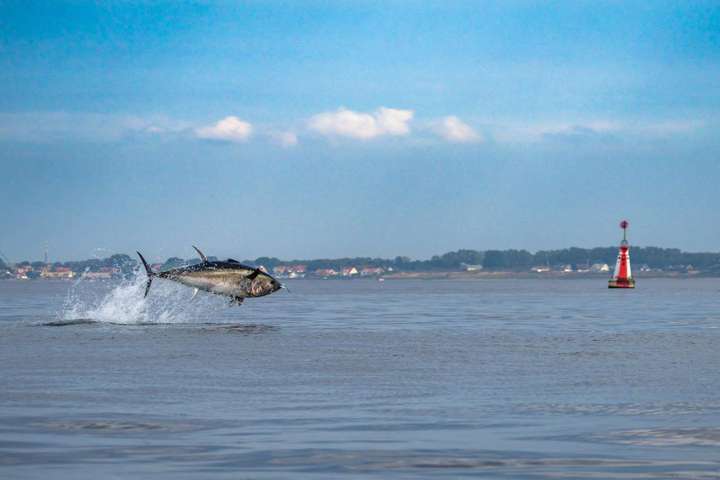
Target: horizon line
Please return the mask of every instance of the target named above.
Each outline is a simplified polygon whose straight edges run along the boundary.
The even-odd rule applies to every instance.
[[[405,255],[383,256],[369,256],[365,255],[330,257],[296,258],[288,259],[267,255],[262,255],[253,259],[247,258],[241,260],[246,261],[254,261],[262,258],[275,259],[283,263],[307,261],[351,259],[369,259],[392,260],[398,257],[408,258],[411,261],[428,261],[433,259],[433,257],[441,257],[450,253],[465,252],[470,252],[485,253],[491,251],[507,252],[511,251],[522,252],[527,252],[533,255],[542,252],[554,252],[573,249],[588,250],[614,248],[618,248],[620,245],[611,245],[609,246],[581,247],[574,246],[559,248],[548,249],[530,250],[523,248],[509,248],[505,249],[491,248],[479,250],[468,248],[461,248],[430,256],[426,258],[415,258]],[[720,251],[686,251],[677,247],[662,247],[654,245],[630,245],[630,249],[639,249],[656,248],[664,250],[677,250],[684,254],[720,254]],[[77,262],[108,259],[115,255],[125,255],[131,258],[136,256],[125,252],[115,252],[103,257],[94,257],[78,259],[48,260],[45,264]],[[33,263],[44,261],[40,259],[34,260],[25,259],[15,262],[11,261],[4,255],[0,255],[0,260],[2,260],[7,264],[18,264],[26,262]],[[175,255],[169,255],[165,260],[176,258],[183,260],[192,260],[200,257],[183,257]],[[221,258],[216,255],[207,255],[208,257],[217,258]]]

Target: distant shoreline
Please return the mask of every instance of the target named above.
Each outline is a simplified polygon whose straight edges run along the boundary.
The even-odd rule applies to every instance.
[[[541,273],[529,272],[489,271],[468,272],[458,271],[429,271],[425,272],[397,272],[385,274],[378,276],[333,276],[327,277],[311,276],[292,278],[285,278],[284,280],[354,281],[363,280],[369,281],[388,280],[492,280],[517,279],[540,280],[611,279],[607,273],[578,272],[545,272]],[[656,279],[660,278],[677,279],[720,278],[720,274],[696,271],[691,273],[681,272],[645,272],[633,276],[637,279]],[[5,281],[39,283],[52,282],[77,282],[79,278],[44,278],[28,279],[4,278],[0,281]],[[119,280],[114,278],[112,279],[86,279],[87,282],[114,282]]]
[[[540,280],[549,279],[608,279],[611,277],[607,273],[573,272],[545,272],[541,273],[527,272],[492,271],[481,271],[479,272],[401,272],[384,275],[381,277],[389,280],[408,279],[536,279]],[[659,278],[677,278],[681,279],[700,278],[719,278],[720,275],[700,272],[693,273],[677,272],[644,272],[638,275],[633,275],[636,279]]]
[[[571,247],[566,249],[531,252],[524,250],[476,250],[462,249],[418,261],[400,256],[392,258],[348,257],[330,259],[284,260],[274,257],[259,257],[253,260],[245,259],[241,263],[266,270],[279,279],[308,277],[323,278],[372,278],[381,277],[389,279],[416,278],[580,278],[584,277],[595,278],[610,277],[618,255],[618,247],[605,247],[585,248]],[[74,278],[83,277],[96,280],[131,277],[138,267],[138,260],[126,254],[114,254],[109,257],[63,262],[25,261],[12,265],[0,259],[0,277],[32,278],[40,276],[46,278]],[[633,247],[633,272],[640,278],[680,278],[698,276],[720,276],[720,252],[683,252],[678,249],[654,247]],[[203,259],[171,257],[150,266],[156,272],[200,263]],[[211,256],[210,261],[220,260]]]

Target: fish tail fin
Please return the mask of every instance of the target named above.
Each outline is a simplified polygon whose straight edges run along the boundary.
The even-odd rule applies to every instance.
[[[148,264],[140,252],[136,252],[141,260],[145,269],[147,276],[147,278],[145,292],[144,296],[147,297],[152,282],[152,278],[156,275],[150,268]]]

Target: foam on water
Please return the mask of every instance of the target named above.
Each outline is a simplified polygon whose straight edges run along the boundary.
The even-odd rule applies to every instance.
[[[70,290],[59,318],[64,321],[89,320],[100,322],[119,324],[185,323],[198,323],[215,322],[228,305],[224,299],[209,294],[199,294],[192,300],[192,289],[169,281],[155,280],[148,296],[144,297],[146,278],[141,273],[128,280],[124,280],[109,291],[100,291],[88,282],[77,281]]]

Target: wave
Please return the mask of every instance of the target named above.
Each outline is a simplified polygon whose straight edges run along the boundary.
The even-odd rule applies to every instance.
[[[77,281],[71,288],[58,319],[44,325],[51,326],[60,326],[99,323],[140,325],[145,324],[198,323],[223,323],[223,315],[229,308],[228,303],[225,299],[212,295],[198,295],[193,299],[191,289],[168,281],[155,281],[148,297],[144,297],[145,285],[145,275],[136,275],[128,280],[124,280],[109,291],[88,282]]]
[[[60,320],[52,321],[40,324],[42,326],[49,326],[56,327],[78,325],[84,325],[100,323],[98,321],[90,319],[78,318],[79,319],[64,320]]]

